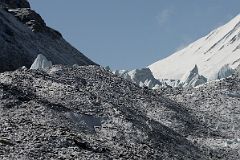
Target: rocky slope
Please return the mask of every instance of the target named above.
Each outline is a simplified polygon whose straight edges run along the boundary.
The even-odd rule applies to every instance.
[[[186,89],[170,88],[159,90],[160,95],[173,99],[172,100],[182,104],[191,110],[196,114],[196,118],[201,121],[206,122],[208,127],[212,130],[216,131],[220,134],[222,138],[218,137],[218,138],[210,136],[195,139],[197,143],[208,147],[215,150],[220,159],[225,160],[234,160],[239,159],[240,155],[240,131],[239,133],[240,127],[240,91],[240,79],[236,73],[236,75],[217,81],[213,81],[196,88]]]
[[[25,66],[29,68],[39,53],[43,55],[54,64],[60,64],[71,65],[75,64],[82,65],[90,65],[95,63],[90,60],[80,52],[65,41],[61,34],[55,30],[48,27],[45,23],[41,16],[34,11],[30,9],[29,3],[25,0],[14,1],[12,0],[4,1],[6,0],[0,0],[0,46],[1,50],[0,51],[0,72],[14,70],[22,66]]]
[[[199,137],[205,136],[207,132],[207,128],[205,124],[195,119],[194,114],[178,104],[170,100],[159,95],[154,91],[139,87],[132,83],[116,76],[102,68],[96,66],[80,67],[76,67],[53,66],[47,73],[42,71],[22,69],[12,72],[0,73],[0,159],[92,159],[167,159],[171,160],[178,159],[190,160],[195,159],[211,159],[209,154],[203,148],[184,138],[188,135]]]

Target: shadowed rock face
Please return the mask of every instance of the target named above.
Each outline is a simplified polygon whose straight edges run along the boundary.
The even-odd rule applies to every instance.
[[[201,128],[187,110],[175,103],[155,93],[154,91],[142,88],[97,66],[83,66],[77,67],[53,66],[47,73],[43,71],[22,69],[12,72],[3,72],[0,76],[0,159],[86,159],[90,160],[101,159],[105,160],[116,159],[135,159],[178,160],[209,159],[206,154],[201,151],[200,147],[193,144],[185,138],[185,134],[197,135],[202,134]]]
[[[30,8],[30,5],[28,1],[26,0],[0,0],[0,3],[5,4],[7,4],[5,5],[9,8],[15,9],[16,8]]]
[[[75,65],[73,64],[84,65],[97,65],[63,39],[62,35],[57,31],[47,26],[46,24],[39,14],[34,11],[30,9],[27,1],[19,1],[22,8],[17,8],[12,4],[17,4],[18,1],[6,1],[6,3],[9,7],[2,9],[0,7],[0,62],[0,72],[14,70],[20,67],[25,66],[29,68],[38,54],[42,54],[50,61],[54,64]]]

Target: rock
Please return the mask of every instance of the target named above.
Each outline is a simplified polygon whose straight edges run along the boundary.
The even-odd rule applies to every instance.
[[[106,65],[105,70],[110,71],[111,71],[111,70],[110,66],[107,66]]]
[[[30,5],[28,1],[26,0],[0,0],[0,4],[5,5],[7,5],[5,6],[12,9],[21,8],[30,8]]]
[[[236,69],[236,73],[240,78],[240,64]]]
[[[8,11],[21,21],[21,22],[25,24],[34,32],[42,32],[46,30],[46,25],[44,21],[41,16],[34,11],[29,8],[20,8],[16,9],[9,9]]]
[[[48,27],[40,15],[34,11],[29,8],[18,8],[16,9],[9,9],[8,12],[15,16],[20,21],[27,26],[34,32],[36,33],[39,32],[46,33],[52,37],[54,39],[58,39],[62,38],[62,37],[61,33],[53,29]]]
[[[45,22],[42,19],[37,13],[29,9],[23,8],[19,9],[11,9],[7,12],[6,10],[0,9],[0,45],[1,51],[0,62],[0,72],[15,70],[23,66],[30,68],[34,60],[38,54],[42,54],[49,58],[47,59],[54,64],[72,65],[74,64],[83,65],[98,65],[92,61],[64,40],[62,36],[56,31],[46,26]],[[17,18],[16,20],[15,15]]]
[[[236,75],[235,75],[215,81],[211,81],[196,88],[178,88],[164,89],[158,90],[159,94],[160,94],[169,98],[173,101],[181,104],[186,107],[194,113],[196,118],[200,120],[202,124],[206,123],[206,127],[210,127],[207,132],[209,136],[196,140],[197,144],[206,146],[210,150],[214,151],[212,156],[217,158],[211,158],[214,159],[220,159],[224,160],[227,159],[238,160],[240,156],[239,148],[240,148],[239,134],[240,122],[239,116],[240,96],[240,78]],[[189,138],[187,139],[192,139],[193,142],[195,138]]]
[[[33,69],[38,70],[36,69],[43,70],[48,70],[51,66],[52,68],[52,62],[47,60],[47,58],[43,55],[41,54],[40,53],[34,61],[30,68],[31,69]]]
[[[10,140],[6,139],[4,139],[0,138],[0,144],[1,144],[9,146],[14,146],[14,145]]]

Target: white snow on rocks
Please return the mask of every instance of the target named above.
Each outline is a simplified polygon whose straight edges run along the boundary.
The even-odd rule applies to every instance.
[[[47,60],[47,59],[44,55],[40,54],[39,54],[31,66],[31,68],[29,69],[39,70],[37,69],[42,70],[48,70],[51,66],[52,68],[52,62]]]

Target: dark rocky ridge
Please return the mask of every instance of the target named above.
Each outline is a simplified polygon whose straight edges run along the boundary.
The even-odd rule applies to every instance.
[[[78,158],[85,159],[164,159],[168,160],[181,159],[187,160],[200,159],[210,159],[208,154],[202,151],[200,146],[196,145],[184,138],[187,135],[204,136],[207,129],[204,124],[197,121],[188,110],[166,98],[161,97],[155,92],[145,88],[141,88],[134,84],[116,76],[97,66],[79,67],[70,68],[62,66],[53,66],[48,73],[23,69],[12,72],[7,72],[0,74],[0,129],[0,159],[76,159]]]
[[[30,8],[30,5],[28,1],[26,0],[0,0],[0,4],[4,7],[15,9],[18,8]]]
[[[76,49],[64,40],[61,34],[57,31],[47,26],[46,24],[39,14],[29,8],[30,7],[29,3],[25,0],[21,0],[19,5],[16,4],[17,1],[5,1],[6,3],[2,0],[0,3],[2,7],[0,10],[0,45],[1,49],[0,54],[0,72],[14,70],[22,66],[30,67],[34,60],[38,54],[42,54],[45,56],[55,64],[74,65],[72,64],[85,65],[95,65],[95,63],[89,59]]]

